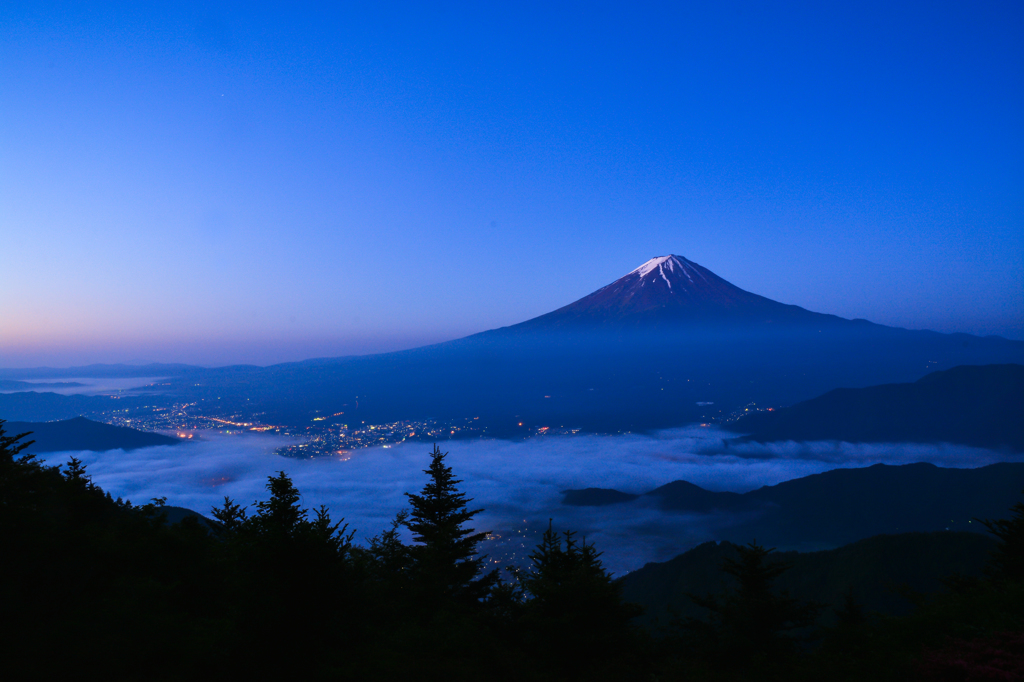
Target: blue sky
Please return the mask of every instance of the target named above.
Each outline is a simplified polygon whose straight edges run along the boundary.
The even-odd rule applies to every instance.
[[[578,299],[656,255],[681,254],[750,291],[819,311],[901,326],[1024,338],[1024,6],[1017,2],[862,3],[524,4],[511,6],[396,4],[58,4],[13,2],[0,6],[0,366],[113,362],[263,363],[409,347],[521,321]]]

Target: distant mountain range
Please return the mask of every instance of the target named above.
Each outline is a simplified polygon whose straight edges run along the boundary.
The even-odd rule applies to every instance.
[[[182,440],[158,434],[91,421],[83,417],[78,417],[67,420],[50,422],[19,422],[11,421],[4,424],[4,429],[9,436],[28,432],[32,433],[23,441],[35,441],[26,451],[30,453],[37,453],[67,451],[104,451],[116,449],[128,450],[159,445],[178,445]]]
[[[478,417],[493,436],[513,436],[535,426],[572,427],[601,432],[652,429],[720,418],[751,402],[775,406],[795,404],[836,388],[918,380],[928,372],[963,365],[1024,362],[1024,342],[988,337],[905,330],[808,311],[744,291],[690,260],[674,255],[654,258],[603,288],[567,306],[522,323],[431,346],[387,354],[310,360],[264,367],[242,366],[206,369],[183,366],[103,367],[96,371],[128,373],[134,371],[172,377],[165,391],[178,400],[217,402],[219,409],[260,415],[266,422],[301,426],[326,416],[321,424]],[[43,369],[0,374],[11,379],[57,376]]]
[[[113,378],[151,377],[178,375],[193,371],[203,371],[203,367],[181,364],[152,363],[145,365],[110,364],[96,364],[66,368],[41,367],[29,368],[0,368],[0,379],[37,379],[74,377]]]
[[[836,389],[824,395],[789,407],[767,412],[756,412],[724,426],[729,429],[747,434],[746,439],[762,442],[787,440],[802,441],[891,442],[955,443],[987,448],[1007,448],[1024,452],[1024,365],[989,365],[985,366],[964,366],[929,374],[913,383],[883,385],[857,389]]]
[[[865,610],[900,616],[912,610],[912,603],[901,595],[900,588],[928,594],[943,589],[943,580],[955,574],[966,577],[979,576],[995,543],[992,538],[973,533],[934,532],[879,535],[827,551],[800,553],[794,551],[773,553],[770,560],[790,564],[791,568],[778,578],[775,588],[801,600],[819,603],[831,609],[841,609],[848,592]],[[737,545],[727,542],[707,542],[666,562],[649,564],[621,578],[624,599],[646,607],[641,622],[657,630],[667,628],[675,617],[706,617],[707,613],[695,605],[687,595],[707,596],[735,588],[721,567],[724,560],[738,558]],[[835,621],[834,615],[826,611],[823,622]]]
[[[655,507],[667,513],[715,514],[718,520],[717,537],[741,543],[757,540],[763,544],[791,549],[815,549],[834,547],[879,534],[952,530],[985,532],[977,518],[1002,518],[1024,493],[1024,463],[999,463],[975,469],[940,468],[926,462],[899,466],[879,464],[864,468],[838,469],[769,486],[742,494],[709,491],[686,481],[675,481],[638,496],[607,489],[564,490],[563,503],[578,506],[604,506],[612,503]]]
[[[114,407],[125,409],[169,402],[172,398],[161,396],[131,396],[119,397],[115,404],[110,396],[72,395],[63,395],[51,392],[22,391],[9,393],[0,393],[0,418],[28,422],[46,422],[56,420],[64,420],[84,415],[96,415],[110,410]]]

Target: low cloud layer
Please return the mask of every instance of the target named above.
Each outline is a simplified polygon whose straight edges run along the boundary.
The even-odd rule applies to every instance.
[[[711,490],[740,492],[840,467],[861,467],[877,463],[900,464],[924,461],[947,467],[973,467],[1020,458],[981,449],[947,445],[779,444],[729,444],[730,435],[710,428],[682,428],[649,435],[542,437],[520,442],[482,440],[441,443],[473,506],[486,509],[474,525],[501,536],[486,549],[497,563],[522,560],[552,517],[556,528],[575,528],[602,549],[607,566],[619,574],[649,562],[665,560],[716,535],[716,528],[728,519],[707,515],[668,514],[642,504],[591,508],[561,506],[561,490],[600,486],[638,494],[675,480],[686,480]],[[202,441],[123,452],[48,453],[47,462],[60,465],[73,454],[84,460],[94,481],[112,494],[140,503],[166,495],[169,503],[207,514],[227,496],[244,505],[265,497],[267,476],[286,470],[302,493],[304,507],[328,504],[335,518],[345,517],[360,542],[386,528],[396,512],[406,506],[405,492],[418,492],[424,484],[430,446],[419,442],[354,451],[347,459],[292,460],[273,455],[274,449],[292,441],[276,436],[202,433]]]
[[[58,378],[34,379],[21,380],[28,385],[6,390],[0,390],[0,393],[15,393],[29,391],[55,393],[62,395],[116,395],[134,389],[147,386],[164,379],[160,377],[97,378],[92,377],[62,377]],[[77,384],[61,386],[56,384]]]

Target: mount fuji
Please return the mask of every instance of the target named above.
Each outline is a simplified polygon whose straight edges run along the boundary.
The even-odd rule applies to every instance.
[[[521,323],[430,346],[388,354],[310,360],[267,367],[230,367],[190,373],[171,383],[170,391],[187,399],[221,400],[220,405],[263,414],[271,423],[308,424],[316,415],[347,411],[345,418],[380,424],[408,419],[477,417],[497,435],[516,432],[515,426],[563,426],[603,432],[667,427],[723,417],[752,402],[766,406],[787,406],[837,388],[914,381],[931,372],[965,364],[1024,363],[1024,341],[900,329],[808,311],[742,290],[703,267],[676,254],[653,258],[606,286],[566,306]]]
[[[519,329],[632,326],[673,326],[686,325],[692,328],[711,325],[814,323],[841,319],[813,313],[797,306],[783,304],[739,288],[705,268],[681,256],[671,255],[653,258],[617,280],[573,303],[515,326]]]

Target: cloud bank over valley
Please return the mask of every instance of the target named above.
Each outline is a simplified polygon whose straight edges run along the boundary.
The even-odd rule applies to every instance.
[[[486,550],[497,564],[523,560],[551,518],[558,529],[575,529],[597,545],[610,569],[620,574],[649,562],[665,560],[707,539],[720,539],[718,531],[730,522],[726,514],[671,514],[646,504],[576,507],[561,505],[562,490],[597,487],[639,494],[675,480],[685,480],[710,490],[741,492],[841,467],[928,462],[945,467],[971,468],[1022,457],[980,449],[948,445],[815,443],[735,444],[726,441],[733,436],[712,428],[688,427],[646,435],[539,437],[524,441],[469,440],[440,443],[474,507],[485,509],[473,525],[496,533]],[[271,435],[228,435],[200,431],[201,441],[130,451],[46,453],[47,464],[63,464],[73,454],[85,462],[94,481],[107,491],[140,504],[165,496],[168,504],[192,509],[206,515],[227,496],[246,506],[266,497],[266,477],[283,470],[293,478],[306,508],[327,504],[336,520],[344,516],[360,542],[386,528],[396,513],[406,506],[405,492],[418,492],[424,483],[430,445],[418,442],[354,451],[344,457],[299,460],[275,456],[274,450],[295,440]]]

